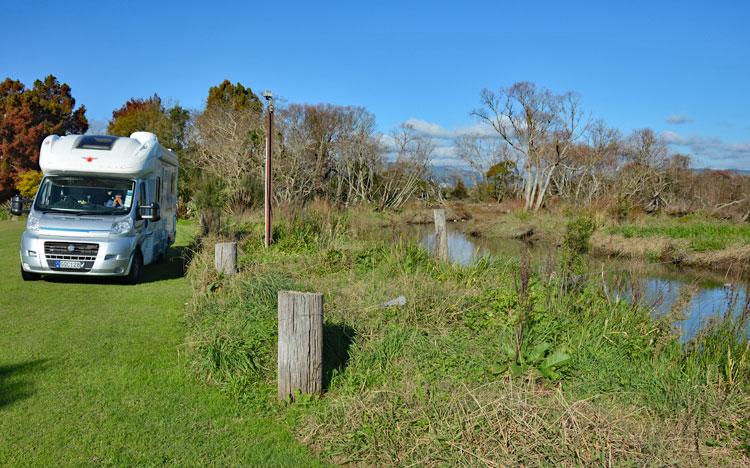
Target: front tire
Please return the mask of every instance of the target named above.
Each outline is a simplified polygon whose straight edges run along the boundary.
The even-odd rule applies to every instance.
[[[41,279],[41,274],[32,272],[29,272],[25,271],[21,266],[21,274],[23,281],[36,281],[40,279]]]
[[[141,279],[143,268],[143,258],[139,248],[134,253],[129,273],[125,278],[125,283],[131,285],[135,285],[139,283]]]

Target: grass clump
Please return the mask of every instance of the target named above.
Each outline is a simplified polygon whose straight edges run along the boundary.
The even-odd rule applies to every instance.
[[[277,294],[279,290],[293,289],[295,283],[281,274],[269,273],[248,276],[236,281],[220,276],[203,277],[202,281],[209,281],[203,292],[194,296],[188,308],[188,346],[191,356],[191,368],[207,381],[219,385],[234,398],[263,401],[271,386],[271,381],[275,375],[276,347]],[[197,271],[202,259],[194,259],[193,271]]]

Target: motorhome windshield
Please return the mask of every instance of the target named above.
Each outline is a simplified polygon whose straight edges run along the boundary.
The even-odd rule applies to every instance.
[[[71,176],[46,176],[39,189],[35,204],[35,210],[81,214],[129,214],[133,199],[134,181],[130,180],[93,177]]]

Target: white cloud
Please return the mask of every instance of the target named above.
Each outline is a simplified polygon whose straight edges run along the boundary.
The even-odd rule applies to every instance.
[[[461,168],[467,168],[466,163],[457,157],[457,149],[454,141],[457,137],[470,135],[485,138],[497,138],[498,136],[492,127],[482,122],[476,122],[470,125],[452,128],[448,128],[444,127],[439,124],[416,118],[410,118],[405,121],[404,124],[411,126],[415,131],[425,136],[433,138],[436,147],[430,162],[436,166],[455,166]],[[383,138],[383,143],[390,148],[394,148],[393,139],[388,135]]]
[[[692,118],[687,115],[683,114],[674,114],[666,117],[666,123],[674,125],[680,125],[690,123],[692,122]]]
[[[416,118],[410,118],[403,123],[408,125],[418,132],[431,137],[441,139],[453,139],[460,136],[473,135],[484,137],[497,137],[497,134],[491,126],[481,122],[477,122],[471,125],[459,127],[451,129],[446,128],[436,123],[431,122]]]
[[[750,142],[738,143],[727,143],[716,137],[705,137],[697,135],[684,136],[672,131],[666,131],[661,134],[667,143],[680,149],[684,149],[701,162],[709,167],[726,169],[730,168],[743,169],[750,169]]]
[[[436,138],[446,139],[455,137],[452,132],[438,124],[415,118],[409,118],[403,124],[411,127],[416,131],[422,134]]]

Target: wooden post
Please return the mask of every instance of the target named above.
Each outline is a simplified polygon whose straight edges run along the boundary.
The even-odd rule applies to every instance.
[[[439,260],[446,261],[449,259],[447,231],[445,209],[434,209],[435,235],[435,255]]]
[[[215,267],[218,272],[228,275],[234,275],[237,271],[237,242],[227,242],[225,243],[217,243],[215,246]]]
[[[323,339],[323,293],[306,293],[287,291],[278,291],[278,396],[280,400],[293,399],[297,390],[303,393],[322,393],[323,367],[322,357]]]

